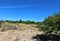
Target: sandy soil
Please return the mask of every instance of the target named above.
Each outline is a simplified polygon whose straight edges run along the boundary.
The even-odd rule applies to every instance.
[[[30,29],[28,29],[26,30],[21,31],[17,30],[9,30],[4,32],[0,32],[0,41],[36,41],[32,39],[32,37],[38,34],[42,34],[44,32],[34,31]]]

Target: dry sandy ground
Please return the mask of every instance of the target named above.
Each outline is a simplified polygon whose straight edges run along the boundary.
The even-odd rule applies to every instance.
[[[42,34],[43,32],[34,31],[29,29],[26,30],[21,31],[17,30],[12,31],[14,30],[9,30],[4,32],[0,32],[0,41],[36,41],[31,38],[37,34]]]

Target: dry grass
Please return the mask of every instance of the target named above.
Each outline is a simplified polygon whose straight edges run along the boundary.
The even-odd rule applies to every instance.
[[[34,28],[38,25],[32,24],[28,24],[18,23],[14,24],[16,23],[8,23],[6,22],[2,24],[0,30],[4,31],[7,30],[14,30],[14,26],[15,27],[19,30],[24,30],[31,29],[36,30],[38,28]]]

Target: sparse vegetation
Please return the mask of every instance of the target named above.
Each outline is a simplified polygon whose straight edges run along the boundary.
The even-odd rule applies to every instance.
[[[45,33],[41,35],[37,35],[36,37],[32,37],[37,39],[37,41],[40,41],[41,40],[41,41],[48,41],[51,40],[51,41],[57,41],[58,38],[58,41],[60,41],[59,37],[60,38],[60,34],[58,34],[58,31],[60,31],[60,12],[55,14],[51,16],[49,16],[43,22],[35,22],[35,21],[26,20],[27,21],[19,20],[19,21],[13,21],[13,20],[5,20],[5,21],[3,21],[2,20],[0,21],[0,30],[2,32],[7,30],[19,30],[24,32],[26,29],[28,33],[28,31],[30,32],[32,32],[32,31],[29,31],[29,30],[32,30],[35,31],[39,29],[39,31],[37,31],[38,33],[39,31],[43,31]],[[18,37],[17,36],[15,41],[18,41]],[[38,29],[35,28],[38,28]],[[58,37],[56,38],[56,37]],[[27,29],[28,29],[28,30]],[[60,33],[60,32],[59,33]],[[53,40],[54,39],[54,40]],[[24,41],[25,41],[25,40]]]
[[[0,21],[0,28],[2,23],[4,22],[6,23],[7,21],[8,24],[7,27],[4,26],[2,30],[3,32],[4,30],[12,29],[12,27],[17,26],[19,23],[23,23],[23,24],[35,24],[38,25],[37,28],[39,28],[40,31],[44,31],[45,33],[47,33],[47,34],[50,33],[51,34],[51,32],[54,32],[57,33],[57,31],[60,31],[60,12],[56,13],[54,15],[50,16],[47,17],[43,22],[35,22],[35,21],[26,20],[26,21],[24,21],[21,19],[19,21],[13,21],[13,20],[5,20],[5,21]],[[19,29],[21,29],[19,25]],[[11,23],[9,24],[9,23]],[[15,25],[13,26],[13,25]],[[10,25],[11,24],[11,25]]]

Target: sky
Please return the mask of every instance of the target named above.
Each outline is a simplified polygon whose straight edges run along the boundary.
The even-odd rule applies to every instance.
[[[53,15],[53,13],[58,12],[60,11],[60,0],[0,0],[0,20],[21,20],[19,19],[25,20],[38,21],[44,21],[45,18],[51,15]]]

